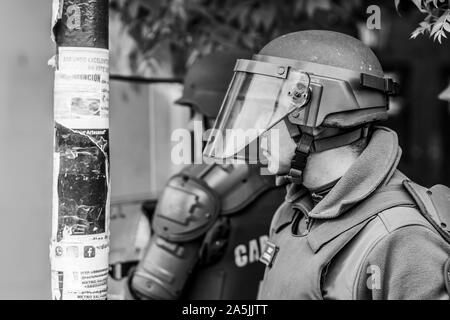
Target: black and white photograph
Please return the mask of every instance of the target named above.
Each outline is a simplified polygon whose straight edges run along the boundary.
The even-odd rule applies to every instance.
[[[385,300],[397,301],[450,300],[450,0],[0,0],[0,151],[0,213],[5,223],[0,234],[0,300],[107,300],[110,305],[132,301],[153,312],[152,318],[189,319],[216,318],[285,318],[284,312],[298,312],[301,300]]]

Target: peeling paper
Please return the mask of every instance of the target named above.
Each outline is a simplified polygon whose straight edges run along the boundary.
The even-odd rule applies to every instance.
[[[52,289],[54,299],[105,299],[107,292],[107,284],[109,245],[109,235],[107,231],[109,212],[109,200],[108,135],[108,130],[73,130],[56,123],[55,129],[54,178],[54,186],[57,190],[54,199],[54,219],[51,245]]]
[[[51,38],[53,42],[56,42],[55,38],[54,29],[54,28],[56,24],[62,17],[62,11],[64,3],[64,0],[53,0],[52,7],[52,13],[51,34]]]
[[[110,190],[109,159],[109,52],[105,49],[61,47],[57,59],[58,68],[55,72],[54,97],[54,114],[55,120],[54,151],[52,237],[50,247],[50,255],[52,274],[52,299],[107,299],[107,289],[109,245]]]
[[[51,34],[53,40],[57,39],[58,46],[63,47],[77,46],[89,48],[99,48],[108,49],[108,16],[109,4],[108,0],[54,0],[53,4],[53,8]]]
[[[55,120],[62,122],[72,120],[81,124],[81,128],[93,128],[91,124],[101,128],[109,128],[109,53],[107,49],[84,48],[60,47],[57,59],[58,70],[55,71],[54,103],[55,115]],[[76,123],[65,125],[70,128],[77,127]]]
[[[108,175],[108,156],[107,151],[108,130],[71,130],[57,123],[55,129],[55,154],[58,170],[57,184],[58,190],[58,220],[56,234],[56,241],[59,242],[74,235],[79,236],[102,234],[106,234],[106,213],[107,195],[109,186]]]
[[[48,60],[47,65],[50,66],[50,67],[55,69],[57,67],[56,58],[57,60],[56,55],[53,56]]]

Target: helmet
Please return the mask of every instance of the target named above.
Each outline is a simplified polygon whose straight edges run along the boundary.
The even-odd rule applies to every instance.
[[[189,69],[185,77],[184,86],[182,97],[175,102],[175,103],[193,108],[200,113],[209,118],[216,118],[220,108],[222,100],[226,93],[230,81],[233,75],[233,68],[237,60],[241,58],[248,58],[252,55],[248,52],[237,50],[227,51],[217,52],[198,58]]]
[[[293,139],[297,144],[296,157],[292,162],[292,174],[299,176],[306,163],[306,158],[310,152],[317,152],[351,143],[359,139],[368,132],[365,127],[370,123],[387,119],[388,96],[398,93],[398,85],[391,79],[385,78],[380,63],[374,53],[360,41],[352,37],[337,32],[312,30],[291,33],[272,40],[257,54],[250,60],[239,59],[235,66],[235,73],[214,128],[222,133],[226,130],[236,131],[247,134],[245,139],[237,139],[235,134],[228,134],[222,139],[215,139],[212,135],[204,151],[204,156],[217,159],[242,158],[243,152],[239,152],[281,121],[285,122]],[[331,128],[326,130],[316,129]]]

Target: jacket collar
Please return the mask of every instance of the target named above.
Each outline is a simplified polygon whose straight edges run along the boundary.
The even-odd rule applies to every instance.
[[[381,127],[376,127],[366,148],[344,175],[331,190],[310,212],[309,216],[316,219],[327,219],[336,218],[348,210],[357,203],[365,199],[380,186],[387,182],[394,172],[397,166],[401,156],[401,150],[398,144],[397,134],[393,131],[387,128]]]
[[[368,196],[365,200],[358,203],[350,210],[337,219],[327,219],[317,220],[307,238],[309,244],[314,252],[319,251],[322,246],[345,232],[349,232],[354,235],[370,221],[377,214],[382,211],[398,205],[413,205],[412,199],[404,189],[402,182],[407,179],[400,171],[396,171],[387,185],[381,185],[375,192]],[[393,199],[395,196],[395,202]]]
[[[333,219],[340,216],[369,196],[378,188],[384,186],[392,178],[401,157],[401,150],[398,144],[397,134],[393,131],[387,128],[381,127],[376,127],[366,148],[351,167],[328,194],[310,211],[308,215],[313,218],[323,220],[320,224],[320,228],[313,228],[308,236],[308,241],[315,252],[321,247],[321,246],[337,236],[341,233],[355,226],[355,219]],[[290,185],[285,199],[293,201],[293,207],[304,207],[301,202],[304,196],[296,200],[296,196],[303,188],[299,186]]]

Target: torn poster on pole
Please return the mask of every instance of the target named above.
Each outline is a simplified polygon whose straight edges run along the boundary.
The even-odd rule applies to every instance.
[[[76,0],[60,1],[56,0],[52,10],[59,10],[52,27],[58,47],[58,51],[54,62],[55,68],[54,97],[54,118],[53,197],[52,232],[50,252],[52,279],[52,299],[106,299],[108,271],[109,237],[110,178],[109,171],[109,53],[106,39],[98,45],[90,39],[101,39],[98,35],[108,36],[104,25],[94,26],[95,22],[107,23],[108,0]],[[93,18],[102,15],[101,19]]]

